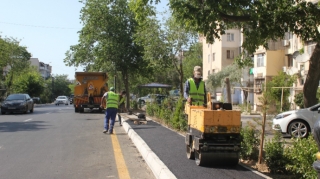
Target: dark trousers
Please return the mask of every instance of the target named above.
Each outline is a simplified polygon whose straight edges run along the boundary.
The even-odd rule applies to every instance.
[[[105,111],[105,125],[104,123],[105,130],[109,130],[111,134],[113,132],[114,122],[115,124],[115,119],[117,114],[117,110],[119,109],[116,108],[107,108]],[[110,124],[109,126],[109,122],[110,120]]]

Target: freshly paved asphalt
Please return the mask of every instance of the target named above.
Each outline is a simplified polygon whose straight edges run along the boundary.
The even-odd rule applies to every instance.
[[[196,165],[194,160],[187,159],[186,154],[186,150],[184,141],[184,137],[177,133],[155,122],[150,121],[145,125],[136,125],[131,121],[127,120],[128,123],[141,138],[145,141],[152,151],[156,154],[175,176],[179,179],[193,179],[197,178],[206,179],[213,179],[211,178],[220,179],[259,179],[264,177],[260,176],[245,168],[239,165],[232,167],[200,167]]]

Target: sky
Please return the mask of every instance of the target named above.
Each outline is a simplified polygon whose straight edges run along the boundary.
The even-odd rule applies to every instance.
[[[83,71],[82,67],[75,68],[74,66],[70,67],[66,66],[63,61],[66,51],[70,49],[70,46],[75,45],[78,43],[79,36],[77,32],[83,28],[80,19],[80,11],[83,6],[84,5],[77,0],[0,0],[0,37],[11,37],[19,40],[21,46],[27,47],[28,52],[32,53],[32,58],[37,58],[41,61],[52,66],[52,75],[68,75],[68,79],[74,79],[74,75],[76,71]],[[163,11],[167,9],[167,4],[168,0],[163,0],[160,4],[156,5],[158,11]]]

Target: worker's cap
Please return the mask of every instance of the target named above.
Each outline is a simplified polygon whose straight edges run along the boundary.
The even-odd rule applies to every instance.
[[[200,66],[195,66],[194,68],[194,72],[200,72],[201,74],[202,71]]]
[[[110,90],[111,91],[115,91],[114,87],[110,87],[109,91]]]

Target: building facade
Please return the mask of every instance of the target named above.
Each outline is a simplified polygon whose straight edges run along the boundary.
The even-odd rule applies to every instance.
[[[225,34],[221,36],[221,39],[215,39],[215,42],[212,44],[206,42],[205,38],[202,37],[200,41],[203,45],[203,80],[206,81],[209,75],[220,72],[224,68],[232,64],[237,56],[239,56],[242,50],[241,47],[243,40],[243,36],[240,29],[231,29],[227,30]],[[253,102],[253,95],[252,91],[249,91],[253,84],[253,77],[249,73],[249,69],[244,69],[242,77],[241,84],[233,84],[234,88],[232,90],[232,103],[237,104],[243,104],[245,99],[249,102]],[[215,96],[216,100],[226,100],[226,90],[222,88],[218,88],[211,92],[213,96]],[[246,99],[244,93],[248,93],[247,97]],[[241,88],[246,87],[248,88]]]
[[[31,65],[36,67],[43,78],[46,79],[50,77],[51,75],[52,70],[52,66],[51,66],[48,64],[46,64],[42,62],[40,62],[38,58],[30,58]]]

